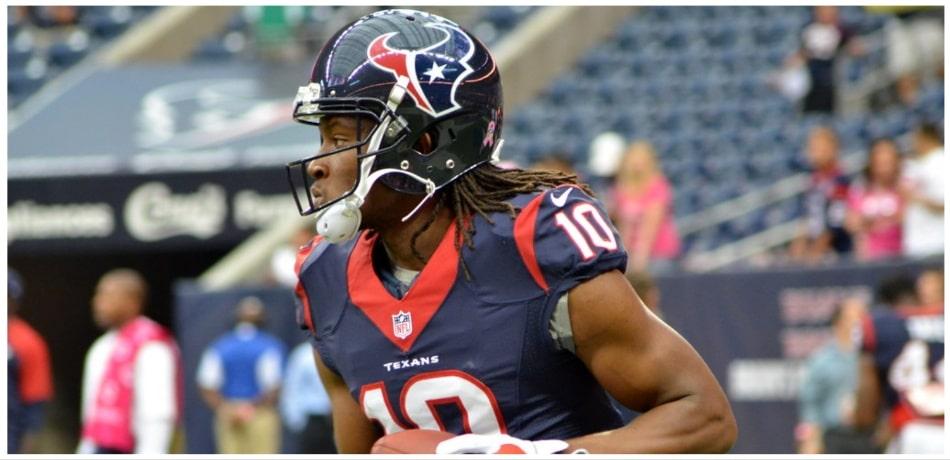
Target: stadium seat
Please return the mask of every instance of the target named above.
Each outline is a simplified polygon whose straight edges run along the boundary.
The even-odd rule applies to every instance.
[[[146,17],[159,7],[151,6],[81,6],[74,9],[75,17],[69,18],[53,14],[45,7],[39,7],[24,19],[18,20],[8,9],[8,94],[9,98],[8,109],[15,109],[46,82],[52,81],[64,70],[74,65],[134,23]]]
[[[124,31],[132,23],[132,11],[130,7],[124,6],[116,6],[114,7],[103,7],[99,9],[89,11],[81,17],[81,21],[90,31],[95,37],[106,39],[114,38]]]
[[[22,100],[35,92],[41,87],[48,77],[48,69],[45,61],[39,58],[32,58],[23,68],[19,69],[11,70],[8,75],[8,93]]]
[[[66,68],[71,66],[83,58],[89,52],[90,42],[88,35],[83,30],[76,30],[69,35],[66,39],[52,44],[48,50],[48,60],[51,65],[61,68]]]

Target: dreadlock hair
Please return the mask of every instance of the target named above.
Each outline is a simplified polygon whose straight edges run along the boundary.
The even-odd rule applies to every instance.
[[[473,219],[479,215],[488,222],[493,223],[490,213],[507,213],[513,220],[517,215],[519,210],[507,201],[520,194],[535,192],[563,185],[575,185],[589,195],[595,196],[588,185],[580,182],[575,174],[568,174],[551,170],[502,169],[490,163],[483,163],[460,177],[445,187],[426,223],[412,236],[411,245],[413,253],[419,260],[425,261],[414,245],[417,239],[434,221],[442,207],[449,206],[459,227],[455,237],[455,247],[461,253],[463,245],[474,249],[473,237],[475,230]],[[462,264],[466,279],[470,279],[470,273],[463,259]]]

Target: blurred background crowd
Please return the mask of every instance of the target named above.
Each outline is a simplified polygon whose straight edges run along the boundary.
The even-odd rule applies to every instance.
[[[603,7],[487,6],[424,8],[458,21],[492,49],[501,66],[506,96],[503,166],[563,170],[582,177],[604,202],[630,256],[626,275],[647,304],[698,347],[737,404],[741,435],[735,453],[866,453],[883,451],[895,434],[888,410],[863,410],[856,402],[859,362],[873,318],[892,310],[939,307],[942,322],[944,230],[944,11],[942,7]],[[10,453],[107,452],[94,442],[109,423],[88,415],[127,397],[137,413],[112,452],[333,453],[328,401],[316,375],[306,337],[294,327],[295,249],[312,237],[312,224],[296,216],[280,168],[316,146],[316,136],[288,121],[292,92],[305,78],[315,52],[340,27],[380,6],[277,7],[7,6],[9,139],[8,444]],[[107,358],[112,347],[139,349],[130,324],[168,345],[149,349],[151,366]],[[762,375],[794,377],[790,389],[741,392],[744,364],[762,365]],[[721,330],[752,334],[742,343],[699,339],[704,313],[719,306]],[[705,298],[679,286],[729,283],[739,287]],[[795,293],[808,296],[806,321],[789,320]],[[154,184],[146,208],[136,212],[132,202]],[[149,384],[150,402],[123,390]],[[776,426],[757,422],[772,409]],[[111,128],[110,116],[128,125]],[[134,377],[121,384],[120,369]],[[117,397],[102,394],[113,383]]]

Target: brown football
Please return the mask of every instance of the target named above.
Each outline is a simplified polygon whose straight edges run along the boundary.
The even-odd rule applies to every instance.
[[[371,451],[372,454],[434,454],[436,451],[436,446],[443,441],[455,437],[455,434],[441,431],[420,429],[412,429],[385,436],[377,440],[374,444]]]

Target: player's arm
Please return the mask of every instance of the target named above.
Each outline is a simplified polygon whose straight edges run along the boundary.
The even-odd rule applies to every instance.
[[[860,359],[859,366],[858,383],[855,408],[855,422],[856,426],[864,428],[870,428],[875,426],[878,420],[880,405],[880,398],[881,392],[880,385],[873,357],[867,353],[863,353]]]
[[[631,423],[619,429],[568,440],[571,450],[585,449],[592,453],[631,452],[642,453],[727,452],[737,436],[736,422],[724,393],[706,364],[694,349],[672,329],[647,310],[622,274],[617,270],[606,272],[576,286],[569,294],[569,308],[577,355],[609,393],[626,406],[643,413]]]
[[[862,334],[861,353],[858,366],[858,379],[855,397],[854,422],[857,427],[864,428],[872,428],[877,424],[880,415],[882,391],[875,360],[877,328],[874,321],[870,315],[865,314],[862,319]]]
[[[318,352],[314,350],[314,357],[319,375],[329,397],[332,407],[332,421],[336,446],[339,454],[365,454],[369,453],[375,441],[382,435],[375,424],[366,417],[358,403],[351,395],[348,388],[342,378],[324,364]]]

